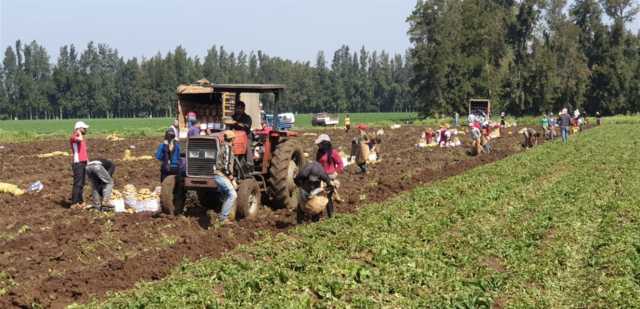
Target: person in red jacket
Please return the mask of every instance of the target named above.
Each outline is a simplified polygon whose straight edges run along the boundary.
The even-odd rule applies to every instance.
[[[332,193],[336,200],[340,202],[341,200],[337,193],[337,188],[339,187],[339,182],[337,179],[338,175],[344,172],[344,163],[337,150],[333,149],[332,146],[330,137],[326,134],[322,134],[316,139],[315,143],[318,147],[318,150],[316,154],[316,160],[322,167],[331,180],[333,186],[336,190]]]
[[[82,121],[75,122],[74,130],[70,139],[70,143],[73,161],[72,165],[73,177],[73,184],[71,200],[72,208],[79,208],[83,209],[86,208],[83,198],[83,191],[85,183],[85,177],[86,167],[88,160],[86,137],[85,136],[89,127],[87,124]]]

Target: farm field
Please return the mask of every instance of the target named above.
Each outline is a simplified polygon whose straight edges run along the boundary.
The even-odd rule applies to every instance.
[[[0,121],[0,143],[15,142],[24,142],[54,138],[67,137],[76,121],[83,120],[89,123],[91,135],[103,136],[114,133],[129,137],[159,137],[172,122],[171,118],[117,118],[112,119],[88,119],[40,120],[6,120]],[[418,119],[416,113],[351,113],[350,117],[353,125],[360,123],[387,127],[393,124],[402,124],[408,121],[415,125],[421,125],[436,126],[443,122],[452,123],[452,118],[433,119],[435,118]],[[295,130],[323,130],[323,128],[311,126],[312,114],[298,114],[296,118]],[[524,125],[539,125],[540,117],[507,117],[508,121]],[[635,122],[635,117],[631,116],[606,117],[607,122]],[[340,126],[344,126],[343,115],[340,114]],[[465,116],[461,114],[461,122],[465,122]],[[588,119],[593,123],[596,119]]]
[[[161,136],[166,128],[172,123],[172,118],[116,118],[112,119],[75,119],[53,120],[6,120],[0,121],[0,142],[26,141],[59,137],[66,137],[70,132],[75,122],[79,120],[85,120],[91,127],[89,132],[93,135],[106,135],[114,133],[130,137],[153,136]],[[416,117],[416,113],[352,113],[351,118],[353,124],[364,123],[387,126],[396,123],[403,123],[408,120],[413,121]],[[311,114],[298,114],[296,121],[296,129],[311,129]],[[341,114],[340,119],[342,125],[343,118]]]
[[[102,300],[107,292],[133,288],[137,282],[160,280],[170,274],[182,263],[196,261],[202,258],[218,258],[238,246],[288,233],[295,224],[295,215],[287,210],[265,211],[256,222],[241,221],[236,227],[208,229],[209,223],[202,207],[194,200],[189,200],[189,210],[186,216],[177,218],[142,214],[118,215],[70,210],[66,201],[70,193],[71,183],[70,158],[56,157],[36,160],[35,155],[55,151],[68,151],[67,139],[52,139],[47,141],[7,144],[0,151],[3,159],[0,169],[3,181],[13,183],[23,187],[36,180],[43,181],[45,188],[40,194],[17,197],[0,194],[0,245],[3,249],[0,259],[0,307],[39,305],[47,307],[58,307],[75,302],[84,303],[96,297]],[[341,195],[346,201],[337,205],[337,211],[343,214],[354,213],[364,206],[389,199],[397,194],[434,181],[462,173],[474,167],[493,162],[522,151],[519,136],[507,134],[493,143],[495,151],[486,156],[474,157],[467,155],[466,148],[445,149],[431,148],[418,150],[413,146],[421,133],[422,127],[405,127],[398,130],[387,130],[382,145],[382,161],[372,166],[368,178],[354,174],[351,168],[342,178]],[[89,137],[89,153],[92,158],[102,157],[116,160],[116,188],[121,189],[126,184],[149,188],[159,185],[159,167],[156,161],[121,161],[124,151],[134,145],[133,156],[151,154],[157,145],[158,138],[128,138],[123,141],[113,142]],[[335,146],[347,148],[354,133],[346,134],[341,130],[330,130]],[[300,138],[307,152],[313,152],[314,132]],[[87,186],[85,198],[90,194]]]
[[[220,305],[224,307],[310,307],[528,307],[637,307],[640,303],[639,277],[640,273],[640,215],[638,211],[640,183],[640,163],[637,159],[638,141],[624,138],[640,133],[638,125],[620,124],[593,129],[572,138],[569,144],[547,143],[537,148],[416,189],[395,198],[361,208],[357,214],[343,214],[332,220],[296,228],[285,233],[268,233],[265,238],[253,244],[240,247],[221,258],[209,258],[193,263],[185,263],[162,281],[143,284],[128,292],[110,296],[105,302],[98,300],[87,307],[141,307],[171,304],[177,307],[203,307]]]

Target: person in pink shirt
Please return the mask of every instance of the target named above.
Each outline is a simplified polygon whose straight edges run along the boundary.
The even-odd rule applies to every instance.
[[[78,208],[82,209],[86,208],[83,199],[83,191],[85,183],[85,173],[88,160],[87,145],[85,136],[89,127],[86,123],[79,121],[74,125],[74,130],[70,139],[70,143],[73,161],[72,165],[73,177],[73,184],[71,200],[72,208]]]
[[[337,192],[339,186],[339,182],[337,179],[338,175],[344,172],[344,164],[342,159],[338,152],[332,146],[330,137],[326,134],[322,134],[316,139],[315,143],[318,147],[318,150],[316,154],[316,160],[323,168],[325,172],[329,177],[335,190],[334,190],[333,194],[339,203],[341,200]]]

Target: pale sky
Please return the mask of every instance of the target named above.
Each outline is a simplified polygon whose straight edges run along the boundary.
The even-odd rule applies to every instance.
[[[251,50],[262,50],[272,56],[278,56],[294,60],[308,60],[313,62],[319,50],[324,50],[328,59],[332,58],[332,53],[343,44],[359,49],[363,45],[370,50],[385,50],[392,53],[403,53],[409,47],[407,18],[415,6],[416,0],[213,0],[191,1],[163,0],[150,1],[134,0],[0,0],[0,44],[2,51],[18,39],[27,42],[34,40],[43,45],[55,60],[61,46],[72,43],[79,49],[83,49],[89,41],[105,43],[116,49],[125,57],[150,57],[159,52],[166,53],[181,44],[192,55],[204,56],[212,45],[223,45],[228,51]]]
[[[294,60],[314,61],[318,51],[323,50],[330,61],[334,51],[344,44],[356,49],[364,45],[368,50],[385,50],[391,53],[403,53],[409,46],[406,18],[414,8],[416,0],[205,0],[198,1],[152,0],[0,0],[0,47],[2,51],[18,39],[27,42],[34,40],[46,47],[54,60],[61,46],[72,43],[81,51],[89,41],[106,44],[116,49],[125,57],[150,57],[159,52],[166,53],[181,44],[192,55],[204,56],[212,45],[223,45],[228,51],[251,50],[262,50],[272,56],[278,56]],[[635,33],[640,27],[640,16],[635,19],[631,28]]]

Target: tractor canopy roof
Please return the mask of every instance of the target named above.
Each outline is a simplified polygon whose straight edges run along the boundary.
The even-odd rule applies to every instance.
[[[187,85],[183,84],[177,88],[177,95],[188,94],[205,94],[217,92],[246,93],[280,93],[286,89],[286,85],[276,84],[214,84],[205,79],[197,81],[196,83]]]

